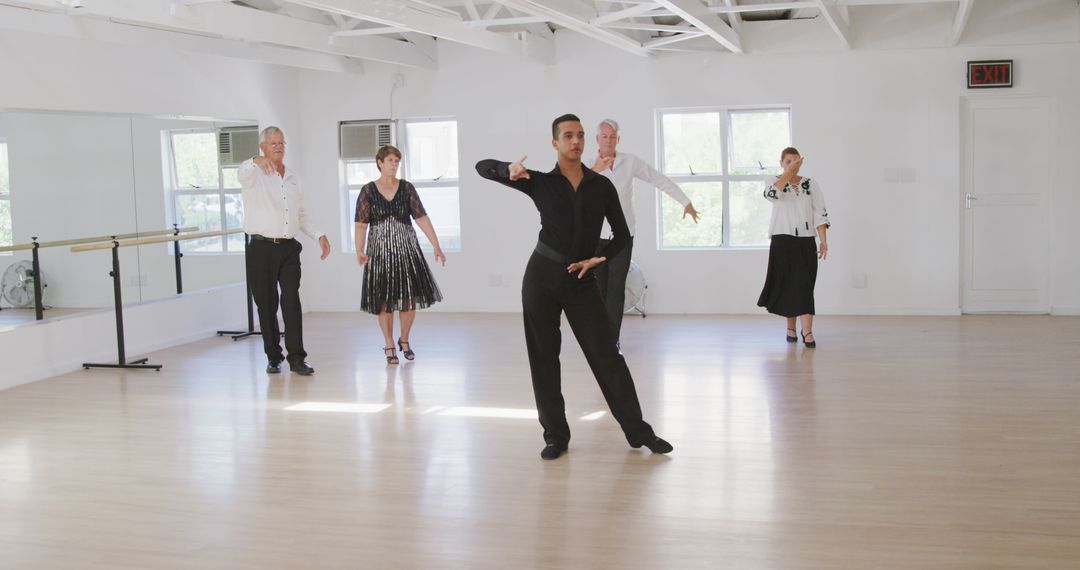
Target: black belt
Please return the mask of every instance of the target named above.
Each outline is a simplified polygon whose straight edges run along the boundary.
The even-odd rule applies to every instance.
[[[550,246],[542,242],[538,241],[535,250],[536,253],[548,259],[560,264],[567,264],[571,263],[568,258]]]
[[[257,234],[250,234],[250,239],[258,241],[265,241],[270,242],[274,244],[278,244],[290,242],[294,241],[294,238],[273,238],[264,236]]]

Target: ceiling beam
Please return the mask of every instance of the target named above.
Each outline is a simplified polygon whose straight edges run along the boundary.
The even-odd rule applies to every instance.
[[[346,30],[339,30],[331,33],[332,37],[356,37],[376,35],[397,34],[403,33],[409,31],[402,28],[392,27],[373,27],[371,28],[365,28]]]
[[[591,38],[639,56],[650,57],[652,53],[639,42],[622,34],[597,27],[589,23],[597,17],[596,11],[574,0],[493,0],[499,4],[533,16],[537,16]]]
[[[852,45],[849,26],[837,7],[835,0],[818,0],[820,12],[830,26],[839,37],[846,48],[850,49]]]
[[[399,0],[286,0],[290,3],[373,22],[384,26],[400,28],[483,49],[520,56],[522,49],[522,43],[510,36],[466,26],[463,20],[437,16],[414,8]]]
[[[480,20],[480,12],[476,8],[476,3],[471,0],[465,0],[465,12],[469,13],[469,18],[476,20]]]
[[[599,25],[640,16],[655,9],[656,5],[653,3],[648,3],[644,4],[639,4],[625,9],[604,13],[591,20],[590,24]]]
[[[847,6],[861,6],[884,5],[908,5],[919,4],[942,3],[955,3],[960,0],[841,0],[840,4]]]
[[[971,11],[973,4],[973,0],[961,0],[958,6],[956,15],[953,24],[950,39],[950,45],[954,46],[958,44],[966,27]]]
[[[547,22],[544,18],[531,16],[524,17],[497,18],[491,19],[483,19],[468,21],[464,23],[471,27],[485,28],[493,26],[508,25],[521,25]]]
[[[732,28],[737,34],[742,35],[742,17],[740,13],[728,13],[729,22]],[[737,5],[737,0],[725,0],[726,6],[733,7]]]
[[[363,73],[363,65],[360,60],[309,51],[234,40],[221,39],[187,33],[153,29],[101,19],[82,18],[74,19],[64,14],[0,6],[0,28],[59,37],[141,47],[152,45],[177,51],[204,54],[314,70],[350,73]]]
[[[716,6],[708,7],[707,10],[715,14],[725,14],[767,11],[784,10],[791,10],[807,8],[817,8],[818,4],[817,0],[796,0],[798,1],[781,2],[766,4],[743,5],[729,6]]]
[[[410,3],[416,8],[427,13],[438,16],[447,17],[457,20],[461,19],[460,14],[454,10],[426,0],[402,0],[406,3]]]
[[[704,33],[696,30],[695,31],[664,37],[659,37],[646,41],[644,45],[650,48],[657,48],[684,41],[690,39],[698,38],[704,35]]]
[[[734,53],[742,53],[741,38],[734,30],[708,7],[699,0],[659,0],[658,4],[679,16]]]
[[[687,24],[672,25],[652,24],[618,23],[604,24],[603,28],[612,29],[631,30],[652,32],[659,33],[675,33],[696,32],[700,35],[705,33]]]
[[[492,2],[486,11],[481,19],[487,20],[494,19],[503,8],[504,7],[496,2]]]
[[[176,5],[169,0],[93,0],[81,8],[63,11],[69,16],[79,20],[106,19],[148,27],[301,49],[314,52],[369,60],[412,67],[435,68],[435,62],[415,46],[408,42],[379,37],[340,38],[332,42],[328,41],[334,31],[334,27],[228,3],[218,3],[189,6]],[[8,4],[53,11],[58,7],[55,0],[3,0]]]

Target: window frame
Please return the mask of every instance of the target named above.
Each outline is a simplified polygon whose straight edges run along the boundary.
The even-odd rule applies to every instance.
[[[211,126],[176,129],[165,129],[161,132],[165,140],[163,146],[166,150],[167,155],[165,179],[167,183],[166,191],[170,198],[167,202],[166,224],[180,225],[177,219],[178,209],[178,199],[182,196],[217,196],[219,201],[221,229],[239,229],[227,227],[228,217],[226,211],[226,197],[232,195],[242,203],[241,187],[225,188],[225,169],[239,168],[239,165],[222,165],[216,152],[215,159],[217,163],[217,188],[180,188],[178,182],[174,136],[178,134],[214,134],[216,148],[220,134],[220,128]],[[220,249],[215,251],[183,251],[183,255],[207,256],[244,255],[244,248],[242,244],[238,250],[229,250],[229,235],[220,236]],[[174,254],[173,244],[166,244],[170,256]]]
[[[0,202],[7,202],[9,217],[9,224],[13,232],[11,244],[5,244],[9,246],[14,244],[14,215],[12,210],[10,180],[10,149],[6,137],[0,137],[0,144],[4,147],[5,151],[4,156],[6,157],[5,161],[4,168],[8,173],[9,177],[9,187],[5,190],[0,188]],[[14,255],[14,252],[2,252],[0,255],[9,256]]]
[[[794,141],[792,112],[792,106],[788,104],[764,105],[688,107],[658,108],[655,113],[656,129],[656,162],[658,170],[677,184],[714,182],[721,185],[722,199],[722,232],[720,245],[696,246],[664,246],[663,194],[658,189],[654,191],[657,230],[656,245],[658,251],[725,251],[768,250],[768,244],[754,245],[731,245],[731,183],[745,181],[762,182],[769,171],[754,175],[731,174],[732,168],[731,159],[734,141],[732,134],[731,113],[766,112],[786,112],[788,119],[788,146],[792,146]],[[664,116],[675,114],[719,114],[721,172],[670,174],[666,172],[664,137]]]
[[[347,160],[342,157],[340,151],[341,125],[347,123],[391,124],[392,140],[391,144],[400,149],[404,155],[399,171],[399,177],[408,180],[420,193],[424,190],[456,189],[458,201],[458,217],[460,221],[460,151],[458,157],[458,177],[452,178],[445,177],[437,179],[415,179],[405,176],[409,170],[409,159],[407,129],[409,124],[424,123],[454,122],[456,128],[460,128],[460,123],[455,116],[433,116],[418,118],[396,119],[348,120],[339,122],[338,128],[339,146],[339,169],[342,191],[343,242],[347,245],[341,249],[345,252],[355,253],[355,242],[353,232],[355,221],[355,200],[351,198],[351,192],[360,190],[368,181],[358,184],[350,184],[348,178],[348,165],[353,164],[374,164],[375,161]],[[460,225],[457,246],[451,247],[440,243],[445,253],[458,253],[462,252]],[[422,250],[426,252],[434,251],[421,235],[422,231],[417,231]],[[455,140],[459,150],[461,145]]]

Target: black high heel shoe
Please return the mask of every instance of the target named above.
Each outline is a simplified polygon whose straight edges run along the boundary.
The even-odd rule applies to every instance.
[[[388,365],[394,364],[398,364],[399,360],[396,354],[394,347],[384,347],[383,351]],[[389,354],[386,353],[390,350]]]
[[[786,335],[786,341],[790,343],[795,343],[798,341],[798,337],[794,335]],[[797,332],[796,331],[795,329],[787,329],[787,331],[793,332]]]
[[[397,340],[398,347],[407,360],[411,361],[415,359],[415,352],[410,348],[405,348],[409,346],[409,341],[404,341],[399,337],[398,342]]]
[[[673,451],[673,447],[671,444],[659,437],[654,436],[650,441],[632,444],[630,446],[636,449],[645,446],[654,454],[666,454]]]
[[[804,331],[802,334],[803,341],[806,348],[816,348],[816,338],[811,341],[806,341],[806,334]],[[812,330],[809,334],[813,336]]]

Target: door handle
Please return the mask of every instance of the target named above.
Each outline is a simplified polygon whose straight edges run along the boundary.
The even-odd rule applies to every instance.
[[[965,193],[965,199],[966,209],[972,209],[972,201],[978,199],[978,197],[971,193]]]

